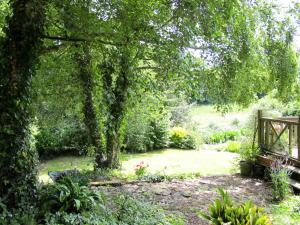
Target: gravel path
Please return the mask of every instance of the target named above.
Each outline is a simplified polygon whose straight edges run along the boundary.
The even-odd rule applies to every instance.
[[[126,184],[119,187],[96,187],[97,190],[102,191],[110,196],[119,193],[128,193],[137,198],[142,198],[152,202],[155,204],[160,206],[169,213],[174,213],[185,216],[188,225],[205,225],[209,223],[196,215],[201,210],[206,210],[210,204],[217,196],[216,190],[219,186],[228,191],[236,202],[241,202],[250,199],[256,204],[261,207],[267,206],[271,197],[271,194],[267,184],[262,180],[247,178],[243,178],[238,175],[224,175],[222,176],[216,176],[204,177],[188,180],[174,180],[169,182],[151,183],[142,182],[131,184]]]

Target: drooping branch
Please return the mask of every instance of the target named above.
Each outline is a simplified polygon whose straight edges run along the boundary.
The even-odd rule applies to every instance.
[[[142,67],[137,67],[136,70],[156,70],[157,71],[162,70],[162,68],[157,66],[140,66]]]
[[[111,42],[109,41],[105,41],[96,37],[91,37],[87,38],[87,37],[82,38],[82,37],[61,36],[43,35],[42,36],[43,40],[44,39],[60,41],[73,42],[96,42],[107,45],[116,46],[120,46],[124,44]]]

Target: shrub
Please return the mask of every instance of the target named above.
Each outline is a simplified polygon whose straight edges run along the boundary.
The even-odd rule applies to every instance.
[[[135,224],[148,225],[160,224],[161,225],[181,225],[185,224],[183,219],[172,216],[166,216],[163,211],[159,208],[147,202],[141,200],[137,200],[131,196],[125,195],[120,195],[115,199],[115,203],[117,207],[116,210],[116,218],[118,218],[118,224],[123,225],[131,225]]]
[[[272,191],[273,199],[276,201],[281,201],[287,197],[290,192],[289,181],[289,175],[292,173],[281,163],[283,162],[279,160],[275,160],[272,164],[270,168],[270,174],[272,185]]]
[[[184,99],[175,97],[176,98],[172,98],[168,99],[168,104],[170,107],[171,114],[171,118],[172,126],[183,126],[188,122],[190,121],[190,114],[191,106],[193,105],[188,104]]]
[[[179,127],[173,127],[170,133],[170,147],[178,148],[183,149],[194,149],[196,146],[194,138],[183,128]]]
[[[77,155],[81,155],[87,153],[87,148],[89,144],[86,130],[82,126],[74,124],[74,125],[67,126],[63,127],[41,128],[37,135],[35,136],[36,140],[36,148],[39,154],[40,158],[46,159],[65,154]]]
[[[172,180],[172,177],[165,174],[157,173],[153,173],[155,174],[148,174],[142,177],[141,178],[142,181],[153,183],[158,183],[166,181],[168,181]]]
[[[73,213],[59,212],[47,214],[45,218],[45,223],[49,225],[64,224],[81,225],[85,224],[90,225],[110,225],[117,224],[116,220],[113,216],[110,210],[102,207],[103,208],[98,208],[97,210],[93,210],[80,213]]]
[[[212,205],[210,205],[208,214],[200,212],[200,216],[210,221],[212,224],[217,225],[227,224],[236,225],[270,225],[271,223],[268,217],[263,213],[263,209],[259,208],[250,201],[246,201],[246,202],[240,205],[234,204],[231,198],[228,194],[221,189],[217,189],[221,197],[220,199],[216,199]]]
[[[124,131],[124,149],[128,152],[145,152],[150,151],[156,149],[161,149],[167,147],[168,143],[168,133],[170,120],[168,111],[156,101],[152,102],[153,99],[148,99],[148,97],[129,111],[125,120],[126,121]],[[147,98],[149,102],[146,102]]]
[[[231,141],[230,140],[225,148],[225,152],[226,151],[234,153],[238,153],[240,152],[241,144],[240,142]]]
[[[84,186],[80,186],[78,183],[74,183],[70,178],[65,178],[60,181],[54,184],[44,186],[41,190],[40,195],[41,211],[45,213],[48,212],[54,213],[59,212],[76,213],[81,212],[86,210],[90,210],[98,204],[102,202],[102,196],[99,194],[91,191],[88,187]]]
[[[169,127],[169,117],[166,115],[161,115],[159,116],[158,116],[151,118],[150,125],[151,131],[149,134],[153,149],[161,149],[167,147],[169,139],[169,131],[168,133]]]
[[[249,162],[254,163],[256,160],[256,158],[260,151],[259,147],[253,145],[252,141],[248,139],[244,139],[242,142],[240,149],[240,160]]]
[[[3,202],[1,198],[0,199],[0,224],[7,225],[37,225],[37,216],[38,212],[37,208],[36,208],[32,206],[27,203],[21,203],[17,209],[9,209]]]

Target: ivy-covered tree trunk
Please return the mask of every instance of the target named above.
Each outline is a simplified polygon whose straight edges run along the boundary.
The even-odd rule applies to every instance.
[[[79,69],[79,73],[82,84],[84,97],[83,108],[84,117],[84,121],[87,131],[88,131],[89,141],[90,144],[95,147],[96,153],[96,160],[95,158],[96,167],[105,167],[106,165],[104,154],[104,148],[102,144],[101,135],[99,131],[97,118],[93,102],[93,79],[91,67],[91,59],[90,50],[89,46],[85,43],[82,47],[82,52],[76,54],[76,59],[78,63]]]
[[[108,63],[102,68],[103,76],[104,92],[104,96],[107,108],[106,129],[106,144],[107,164],[109,168],[117,168],[120,164],[119,160],[120,148],[121,127],[123,120],[124,115],[126,108],[127,96],[129,84],[128,75],[129,77],[129,70],[128,57],[126,53],[121,53],[119,63],[119,65],[113,65],[113,63]],[[113,79],[113,75],[117,76],[115,83]]]
[[[30,119],[29,108],[30,99],[29,92],[32,77],[34,73],[34,66],[37,62],[38,57],[41,44],[40,38],[43,32],[45,0],[11,0],[12,16],[7,20],[8,25],[5,31],[6,35],[0,42],[0,145],[0,196],[9,207],[16,207],[24,201],[28,200],[35,196],[36,178],[36,152],[30,147],[29,128]]]

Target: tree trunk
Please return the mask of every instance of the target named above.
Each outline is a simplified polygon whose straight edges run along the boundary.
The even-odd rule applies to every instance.
[[[105,167],[105,163],[104,150],[102,143],[101,137],[101,133],[99,131],[97,119],[93,102],[93,80],[91,68],[91,64],[90,47],[85,43],[82,47],[82,52],[76,54],[76,59],[78,63],[79,69],[79,73],[82,84],[84,97],[83,108],[84,117],[84,121],[86,128],[88,132],[89,139],[89,143],[95,148],[96,152],[96,160],[95,158],[96,167]]]
[[[117,168],[120,164],[119,159],[120,149],[120,145],[121,127],[126,108],[125,108],[127,100],[127,95],[129,83],[128,79],[129,73],[128,55],[123,51],[120,56],[120,64],[114,67],[119,67],[116,82],[114,87],[113,83],[113,79],[112,79],[115,69],[112,67],[113,63],[108,63],[103,66],[103,71],[104,95],[107,107],[106,130],[106,145],[107,161],[108,167],[113,168]]]
[[[32,76],[34,75],[34,65],[36,64],[41,44],[40,38],[43,32],[45,2],[42,0],[11,0],[12,16],[8,20],[8,27],[5,31],[6,37],[0,40],[0,110],[0,183],[0,190],[1,196],[9,207],[18,207],[24,200],[28,200],[35,196],[37,154],[29,145],[29,125],[30,121],[29,104],[30,103],[29,90]]]

